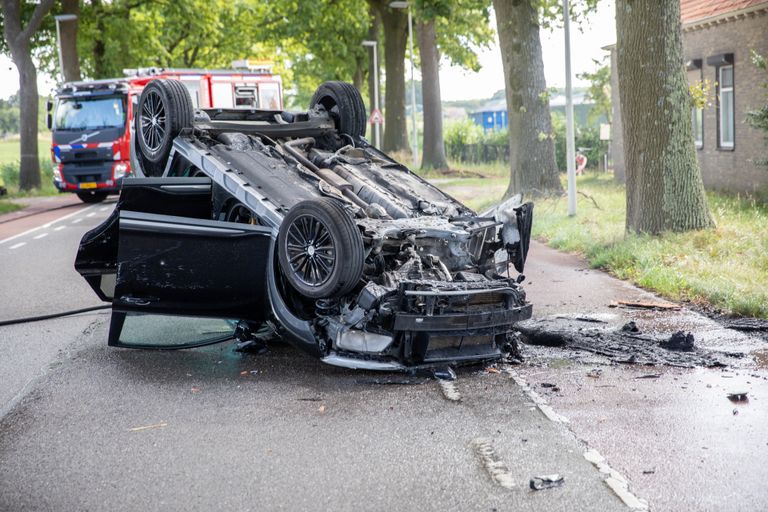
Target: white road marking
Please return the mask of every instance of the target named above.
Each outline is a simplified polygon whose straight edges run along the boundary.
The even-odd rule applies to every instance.
[[[629,483],[622,475],[608,465],[604,458],[600,453],[593,449],[589,449],[583,454],[584,458],[593,464],[602,474],[606,475],[604,481],[609,488],[632,510],[642,512],[649,510],[648,503],[634,495],[629,489]]]
[[[60,226],[59,226],[55,228],[54,227],[54,231],[58,231],[66,228],[66,226],[64,225]]]
[[[484,468],[494,482],[500,486],[507,489],[512,489],[515,487],[514,478],[509,469],[496,453],[490,440],[483,438],[477,438],[472,441],[472,445]]]
[[[438,383],[444,396],[447,400],[456,402],[461,401],[461,396],[456,385],[455,381],[445,380],[437,380]]]
[[[95,212],[90,212],[92,213],[88,213],[87,215],[84,216],[87,217],[91,217],[95,215]]]
[[[9,249],[13,250],[23,246],[26,245],[26,242],[22,242],[18,243],[9,247]]]
[[[48,235],[48,233],[47,232],[35,236],[33,239],[40,239]]]
[[[516,384],[521,387],[524,392],[533,402],[537,407],[550,421],[569,424],[569,420],[565,417],[555,412],[547,403],[545,399],[531,388],[524,379],[513,373],[511,377]]]
[[[106,211],[110,208],[105,206],[106,207],[103,207],[99,208],[99,211]]]
[[[39,230],[47,228],[56,223],[63,221],[86,211],[95,207],[97,205],[92,205],[82,209],[80,209],[46,224],[27,230],[23,232],[7,238],[0,241],[0,245],[29,234]]]
[[[78,218],[74,220],[73,219],[72,224],[76,224],[82,221],[84,219],[82,218]]]
[[[648,503],[634,495],[629,489],[629,483],[627,479],[608,465],[604,458],[595,449],[590,449],[583,453],[584,458],[590,462],[605,476],[604,482],[632,511],[643,512],[649,511]],[[536,405],[541,412],[551,421],[567,424],[569,420],[565,417],[557,413],[547,404],[546,400],[533,390],[526,381],[514,372],[510,372],[513,380]],[[571,432],[575,437],[576,435],[572,430]]]

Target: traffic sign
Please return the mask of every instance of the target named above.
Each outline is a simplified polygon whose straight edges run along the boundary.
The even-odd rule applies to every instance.
[[[368,120],[369,124],[383,124],[383,117],[381,111],[377,109],[374,109],[371,113]]]

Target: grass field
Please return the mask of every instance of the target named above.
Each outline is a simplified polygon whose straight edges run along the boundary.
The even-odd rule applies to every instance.
[[[709,207],[717,225],[715,229],[681,233],[666,233],[658,237],[625,233],[625,191],[623,185],[617,185],[609,174],[591,173],[577,178],[578,208],[576,217],[567,216],[567,199],[563,197],[536,201],[534,216],[534,237],[557,249],[583,255],[592,267],[602,269],[673,300],[688,301],[733,315],[768,318],[768,202],[763,198],[752,198],[713,192],[708,193]],[[500,200],[507,186],[506,169],[500,164],[495,171],[472,166],[468,169],[489,176],[485,178],[455,179],[451,177],[434,177],[441,188],[479,211],[486,209]]]

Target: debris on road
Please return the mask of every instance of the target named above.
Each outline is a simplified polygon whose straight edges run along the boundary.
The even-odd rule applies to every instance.
[[[669,302],[652,302],[640,301],[617,300],[615,304],[608,305],[614,307],[623,306],[633,308],[650,309],[673,310],[680,310],[682,306]]]
[[[433,369],[433,375],[435,379],[441,380],[454,381],[457,377],[455,371],[449,366],[445,366],[447,367]]]
[[[735,319],[730,319],[723,322],[726,328],[747,332],[768,332],[768,320],[753,318],[737,318]]]
[[[634,321],[631,321],[623,325],[621,330],[625,332],[638,333],[640,332],[640,329],[639,329]]]
[[[603,356],[613,361],[626,364],[665,365],[679,367],[724,367],[728,365],[720,359],[726,357],[739,357],[743,354],[718,352],[695,347],[692,334],[679,332],[672,335],[640,334],[625,331],[620,328],[587,326],[577,320],[551,317],[532,321],[522,322],[517,326],[526,345],[556,347],[566,350],[583,351]]]
[[[635,379],[657,379],[661,377],[661,374],[645,374],[647,375],[643,375],[635,377]]]
[[[659,343],[660,346],[668,350],[689,352],[694,350],[694,337],[692,333],[685,333],[682,331],[677,331],[667,340]]]
[[[548,475],[537,476],[530,479],[529,485],[532,490],[541,490],[556,487],[563,485],[564,481],[564,477],[558,474],[554,474]]]
[[[741,391],[737,392],[729,393],[727,396],[728,399],[733,402],[747,402],[748,400],[747,393],[748,395],[747,391]]]
[[[165,422],[160,422],[160,423],[149,425],[137,427],[130,428],[129,431],[132,432],[137,432],[146,430],[166,427],[168,424]]]
[[[587,377],[594,378],[600,378],[602,374],[602,370],[600,369],[592,369],[587,373]]]

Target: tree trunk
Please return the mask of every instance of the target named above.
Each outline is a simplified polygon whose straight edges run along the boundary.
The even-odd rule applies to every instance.
[[[60,22],[60,36],[61,42],[63,67],[62,71],[65,82],[80,81],[81,75],[78,50],[77,47],[77,37],[80,11],[79,6],[79,0],[62,0],[62,12],[65,14],[73,14],[79,17],[74,20]]]
[[[29,190],[41,187],[41,178],[38,145],[38,127],[39,105],[36,69],[27,46],[26,52],[18,58],[13,58],[19,72],[20,128],[20,153],[19,186],[20,190]]]
[[[55,0],[43,0],[36,6],[26,27],[22,27],[20,0],[3,0],[3,33],[13,61],[19,71],[20,127],[20,155],[19,184],[21,191],[39,187],[41,182],[37,135],[39,107],[36,70],[31,53],[31,39],[41,24],[43,18],[53,6]]]
[[[685,73],[681,37],[680,6],[678,1],[636,0],[618,0],[616,6],[617,36],[617,58],[626,172],[627,230],[655,234],[666,230],[681,231],[711,227],[713,223],[708,209],[693,139],[690,113],[692,105]]]
[[[440,56],[437,46],[434,20],[419,23],[418,36],[419,49],[421,58],[423,116],[424,114],[424,133],[422,161],[422,169],[447,169],[448,165],[445,153],[442,124],[442,111],[439,75],[439,62]]]
[[[378,5],[384,31],[385,43],[385,113],[383,150],[387,152],[394,152],[408,149],[405,108],[405,65],[404,61],[407,41],[407,12],[403,9],[390,9],[386,1]]]
[[[539,29],[538,10],[534,0],[493,0],[498,34],[502,55],[508,115],[511,172],[509,185],[504,197],[520,193],[535,196],[563,193],[555,160],[554,140],[547,97]]]

